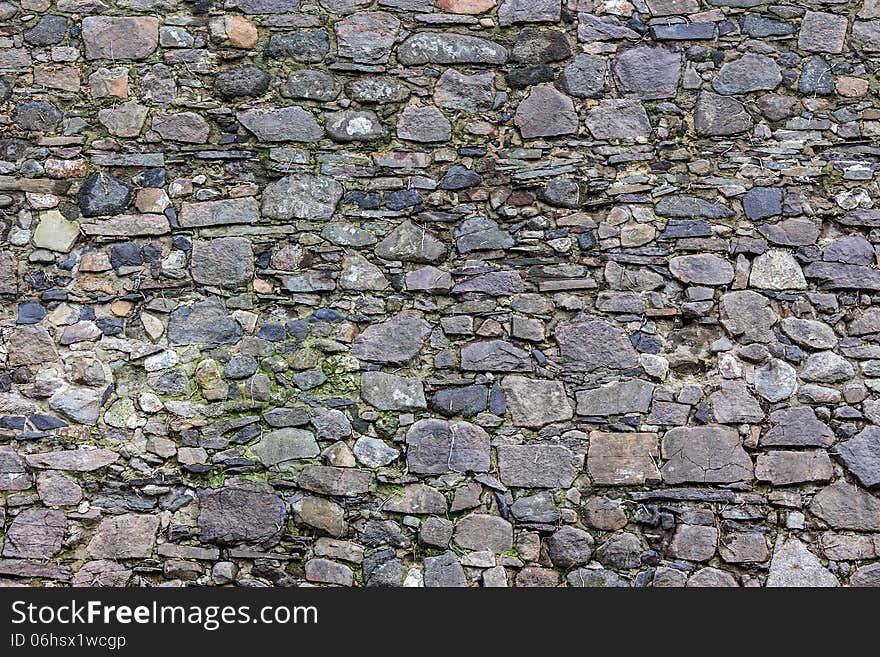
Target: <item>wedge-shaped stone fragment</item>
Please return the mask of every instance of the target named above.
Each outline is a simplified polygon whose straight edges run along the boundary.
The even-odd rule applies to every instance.
[[[602,368],[615,369],[625,369],[638,367],[638,355],[628,337],[620,328],[598,317],[582,314],[571,320],[559,322],[555,330],[555,336],[560,348],[565,369],[577,372],[591,372]]]
[[[447,251],[446,246],[429,231],[425,227],[416,225],[411,220],[405,220],[398,225],[375,246],[376,255],[386,260],[422,263],[437,263],[445,258]]]
[[[809,508],[810,512],[825,522],[833,528],[867,532],[875,532],[880,531],[880,499],[866,491],[841,479],[819,491],[814,498]]]
[[[818,558],[797,538],[791,537],[780,543],[774,551],[766,584],[767,587],[839,587],[839,582],[835,576],[823,566]]]
[[[238,120],[244,127],[261,141],[270,142],[314,142],[324,137],[324,131],[310,111],[300,107],[295,106],[280,108],[259,108],[238,112],[236,116]]]
[[[461,360],[460,365],[463,370],[499,372],[530,372],[534,370],[529,353],[503,340],[483,340],[468,343],[461,348]]]
[[[848,470],[854,474],[861,484],[869,488],[877,487],[880,483],[880,427],[871,425],[866,427],[857,435],[853,438],[837,445],[835,451]]]
[[[502,380],[501,386],[504,391],[507,407],[515,426],[539,428],[549,423],[566,421],[572,418],[573,413],[562,382],[538,379],[531,379],[523,376],[511,375]]]
[[[770,414],[770,420],[773,426],[761,439],[761,446],[767,446],[827,447],[834,443],[835,437],[831,429],[817,418],[813,409],[807,406],[793,408],[774,411]]]
[[[357,358],[373,362],[386,363],[405,364],[417,355],[422,349],[424,342],[430,331],[430,325],[415,311],[404,311],[382,323],[368,326],[355,340],[350,353]]]
[[[87,547],[87,552],[91,557],[99,559],[144,559],[152,556],[156,541],[156,535],[159,527],[160,519],[157,515],[151,515],[131,513],[107,518],[102,520],[94,536]]]
[[[375,478],[372,472],[350,468],[323,466],[308,466],[301,471],[298,481],[300,487],[319,494],[346,497],[358,496],[373,491],[376,486]]]
[[[639,379],[634,379],[625,381],[616,382],[599,387],[576,392],[577,406],[578,415],[600,416],[623,415],[629,413],[646,413],[650,408],[653,391],[655,387],[652,383]]]

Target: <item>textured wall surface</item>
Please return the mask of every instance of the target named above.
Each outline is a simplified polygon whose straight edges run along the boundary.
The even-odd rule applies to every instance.
[[[318,0],[12,0],[0,8],[0,584],[462,586],[757,586],[880,585],[880,308],[877,162],[880,1],[768,4],[755,0]]]

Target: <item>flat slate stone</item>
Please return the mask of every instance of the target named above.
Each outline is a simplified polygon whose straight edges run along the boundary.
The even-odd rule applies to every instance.
[[[594,483],[598,485],[620,486],[643,485],[660,481],[661,476],[657,466],[659,459],[658,437],[656,433],[616,433],[593,431],[590,435],[587,459],[587,470]]]
[[[710,425],[703,427],[677,427],[669,430],[663,438],[661,448],[662,457],[666,460],[661,469],[662,476],[664,483],[671,485],[683,483],[727,483],[752,480],[753,474],[753,467],[751,459],[742,447],[742,442],[736,430],[728,427]]]
[[[566,447],[559,445],[533,444],[535,445],[501,445],[497,447],[498,464],[501,481],[508,486],[527,488],[568,488],[578,474],[574,464],[574,454]]]

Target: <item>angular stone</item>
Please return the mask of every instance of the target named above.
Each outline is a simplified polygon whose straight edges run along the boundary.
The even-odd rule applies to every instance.
[[[839,53],[843,51],[848,24],[846,16],[824,12],[807,11],[802,18],[798,40],[798,49],[814,52]]]
[[[160,519],[157,515],[144,515],[131,513],[103,519],[87,547],[87,551],[91,557],[99,559],[143,559],[151,557],[156,543],[156,534],[159,527]]]
[[[657,204],[655,210],[658,215],[666,217],[681,218],[704,217],[710,219],[724,219],[734,216],[733,211],[723,203],[716,201],[712,201],[697,197],[685,195],[669,195],[663,197]]]
[[[100,415],[102,396],[100,390],[84,387],[73,386],[60,389],[49,398],[49,407],[67,418],[75,422],[87,425],[95,425]]]
[[[844,358],[831,351],[816,352],[810,355],[800,373],[800,378],[806,381],[825,383],[834,383],[848,380],[854,376],[855,372],[851,363]]]
[[[238,198],[199,202],[183,202],[179,218],[180,226],[188,228],[199,228],[212,226],[236,224],[253,224],[259,220],[259,210],[256,200],[252,197]]]
[[[375,490],[375,481],[374,476],[371,472],[349,468],[322,466],[308,466],[301,471],[298,482],[299,486],[306,490],[320,494],[347,497],[362,495]]]
[[[344,257],[338,280],[340,288],[349,290],[372,291],[378,291],[386,289],[390,284],[380,268],[374,265],[369,260],[353,251]]]
[[[681,75],[681,55],[679,51],[660,46],[642,45],[619,51],[615,58],[612,68],[618,88],[623,95],[645,100],[671,98],[675,97]]]
[[[732,335],[744,343],[760,342],[765,343],[774,339],[772,328],[778,321],[779,317],[772,308],[767,297],[749,290],[725,293],[721,298],[720,307],[721,323]]]
[[[262,201],[262,214],[270,218],[282,220],[297,219],[324,220],[332,217],[344,191],[342,185],[332,178],[325,176],[318,176],[306,173],[295,173],[268,184],[263,190]]]
[[[495,7],[496,0],[437,0],[436,3],[437,8],[450,13],[472,15],[484,13]]]
[[[742,447],[742,442],[736,430],[728,427],[712,425],[701,427],[677,427],[668,431],[663,438],[661,446],[661,454],[666,461],[660,469],[664,483],[671,485],[686,483],[729,483],[739,481],[750,481],[754,475],[751,459]]]
[[[436,515],[445,515],[448,511],[446,498],[440,491],[424,484],[419,483],[406,485],[401,493],[394,494],[383,504],[382,509],[388,512],[421,515],[429,514]]]
[[[690,525],[684,524],[677,527],[669,547],[669,556],[675,559],[684,559],[689,561],[702,562],[710,560],[715,554],[718,543],[718,531],[715,527],[699,525]]]
[[[206,346],[217,346],[223,344],[232,344],[241,339],[243,331],[241,325],[227,313],[226,309],[217,297],[211,297],[210,299],[179,307],[172,311],[168,322],[167,335],[169,344],[175,346],[196,344]]]
[[[591,372],[601,368],[626,369],[638,366],[638,356],[629,339],[622,330],[598,317],[582,314],[571,320],[559,322],[555,330],[555,336],[560,348],[565,370],[577,372]]]
[[[528,488],[568,488],[578,474],[574,464],[574,455],[568,448],[561,445],[531,444],[529,445],[498,445],[497,450],[498,464],[501,481],[508,486]]]
[[[558,85],[560,89],[571,96],[582,98],[596,98],[601,96],[605,86],[606,70],[607,65],[605,59],[594,55],[584,54],[579,54],[565,67],[559,75]]]
[[[61,213],[55,210],[40,213],[40,219],[32,237],[32,241],[35,247],[58,252],[68,252],[78,239],[80,232],[80,225],[76,222],[67,220]]]
[[[407,219],[399,224],[381,241],[376,245],[375,250],[376,255],[386,260],[422,263],[435,263],[444,259],[447,252],[446,246],[423,227],[417,225]]]
[[[392,15],[384,12],[365,12],[354,13],[336,22],[335,27],[338,52],[339,56],[351,59],[356,62],[364,64],[383,64],[387,62],[400,27],[400,21]]]
[[[473,293],[480,293],[495,296],[511,296],[524,291],[525,287],[519,273],[514,271],[494,271],[478,275],[460,282],[452,289],[452,294]]]
[[[461,347],[460,369],[474,371],[505,372],[530,372],[534,370],[529,353],[503,340],[484,340],[468,343]]]
[[[60,472],[50,470],[38,473],[36,483],[38,493],[43,504],[47,506],[66,506],[79,504],[83,497],[82,488],[75,482]],[[0,474],[0,482],[4,475]],[[0,484],[0,490],[4,487]]]
[[[207,241],[194,241],[192,246],[191,272],[194,281],[200,284],[234,289],[247,284],[254,276],[254,254],[250,243],[247,239],[238,237],[226,237]]]
[[[440,390],[435,393],[431,399],[430,406],[431,410],[446,417],[452,417],[458,415],[465,417],[473,417],[487,408],[488,396],[488,389],[480,384],[449,389]]]
[[[709,399],[712,406],[713,415],[717,422],[724,424],[745,423],[754,423],[761,422],[765,417],[759,403],[748,391],[742,382],[726,380],[721,382],[721,388],[710,395]]]
[[[766,453],[758,455],[755,470],[756,479],[760,481],[768,481],[774,486],[781,486],[811,482],[826,482],[830,480],[833,474],[832,463],[826,451],[822,450],[792,451],[773,450]]]
[[[410,378],[379,372],[364,372],[361,376],[361,383],[360,392],[363,400],[380,410],[387,411],[395,410],[400,411],[412,411],[426,408],[427,404],[424,394],[422,383],[418,378]]]
[[[880,427],[872,426],[867,426],[855,437],[839,444],[835,449],[836,454],[850,472],[855,475],[861,484],[869,488],[877,487],[880,483]]]
[[[641,101],[629,99],[606,99],[600,101],[599,105],[591,109],[587,116],[586,125],[595,139],[618,139],[626,141],[633,141],[646,138],[650,135],[651,126]]]
[[[796,538],[790,537],[775,549],[766,583],[766,587],[838,587],[839,583],[836,577],[824,567],[816,556],[809,551],[803,543]]]
[[[819,230],[815,223],[806,219],[789,219],[773,224],[764,224],[759,227],[759,232],[772,243],[783,246],[804,246],[814,244],[819,236]]]
[[[78,472],[91,472],[105,467],[116,462],[119,458],[119,454],[103,448],[94,449],[78,448],[78,449],[32,454],[25,456],[27,465],[34,468]]]
[[[798,91],[803,94],[829,95],[833,93],[835,87],[834,76],[830,66],[823,57],[819,55],[815,55],[807,60],[802,69],[798,82]]]
[[[874,265],[877,258],[873,245],[860,235],[846,237],[836,240],[823,249],[823,259],[827,261],[840,262],[859,265]]]
[[[577,414],[589,416],[603,416],[622,415],[630,413],[645,413],[649,410],[655,385],[639,378],[620,382],[615,382],[596,388],[577,391]]]
[[[5,340],[8,356],[7,355],[8,364],[12,366],[27,365],[40,365],[48,363],[57,359],[57,354],[54,342],[44,326],[32,325],[34,326],[19,326],[9,331]]]
[[[525,27],[518,34],[511,51],[511,60],[523,64],[542,64],[564,60],[571,56],[571,49],[563,32],[557,30]]]
[[[738,134],[750,130],[753,125],[753,120],[742,103],[736,99],[711,93],[703,90],[698,96],[694,112],[694,127],[698,136],[728,136]]]
[[[504,0],[498,10],[498,21],[501,26],[527,22],[554,22],[559,21],[561,13],[560,0]]]
[[[418,420],[406,433],[407,453],[406,451],[407,468],[410,472],[418,474],[441,474],[449,472],[487,472],[489,468],[489,436],[483,429],[470,423],[461,421],[451,422],[435,419]]]
[[[47,14],[42,16],[38,22],[32,27],[23,31],[22,35],[26,42],[35,46],[43,47],[52,45],[62,42],[68,29],[68,20],[66,17],[52,14]]]
[[[292,462],[317,457],[320,451],[312,432],[295,428],[284,428],[266,433],[251,449],[256,458],[267,467],[279,466],[285,468],[296,464]]]
[[[513,548],[513,528],[510,522],[498,516],[473,512],[456,522],[453,539],[460,548],[467,550],[487,550],[496,554],[507,552]]]
[[[26,490],[31,487],[31,477],[21,459],[11,447],[7,445],[0,445],[0,491],[13,491]]]
[[[445,70],[435,84],[433,98],[434,103],[440,107],[475,112],[486,111],[492,108],[495,99],[494,74],[490,72],[467,75],[450,68]]]
[[[508,52],[502,45],[486,39],[463,34],[434,32],[418,32],[405,40],[397,49],[397,61],[404,66],[417,66],[427,64],[504,64],[508,57]]]
[[[355,443],[353,452],[359,463],[370,468],[376,468],[388,465],[397,459],[401,455],[398,450],[388,446],[384,441],[366,436],[361,436]]]
[[[845,529],[866,532],[875,532],[880,531],[880,500],[868,492],[861,489],[841,479],[820,490],[814,498],[809,511],[835,529]]]
[[[199,506],[198,525],[200,532],[199,538],[204,543],[211,543],[222,546],[241,544],[274,544],[283,531],[288,508],[282,498],[267,485],[238,482],[234,482],[221,488],[207,489],[199,489]]]
[[[598,485],[621,486],[642,485],[659,482],[661,477],[657,465],[659,459],[658,438],[657,433],[613,433],[594,431],[590,435],[589,448],[587,459],[587,470],[594,483]]]
[[[832,328],[823,322],[789,317],[782,320],[781,329],[792,341],[799,345],[817,349],[831,349],[837,346],[838,340]]]
[[[356,338],[352,345],[351,354],[360,359],[382,363],[406,364],[421,351],[425,339],[430,331],[430,325],[418,314],[413,311],[404,311],[383,323],[370,325]]]
[[[378,116],[372,111],[345,110],[325,115],[325,127],[328,135],[335,141],[344,143],[374,141],[384,139],[389,135],[387,129],[381,122]]]
[[[17,106],[13,114],[14,123],[23,129],[28,131],[42,133],[50,133],[56,131],[60,125],[64,115],[56,106],[47,101],[28,101]]]
[[[805,406],[773,411],[770,415],[770,419],[773,426],[761,439],[761,446],[778,446],[827,447],[834,443],[834,434],[829,427],[817,418],[812,408]]]
[[[251,64],[241,66],[226,70],[217,75],[214,82],[214,89],[217,93],[226,98],[256,97],[260,96],[268,90],[270,79],[269,75],[261,69]]]
[[[108,173],[94,173],[86,179],[80,188],[78,195],[78,203],[82,212],[85,217],[116,215],[125,210],[130,204],[133,197],[134,188]]]
[[[774,90],[782,81],[782,75],[776,62],[767,56],[748,53],[738,59],[725,63],[712,81],[712,87],[717,93],[727,95],[736,95],[761,90]]]
[[[875,20],[869,21],[854,21],[852,29],[852,39],[868,52],[876,52],[880,51],[880,21]]]
[[[799,290],[806,289],[807,285],[802,270],[792,254],[788,251],[777,249],[771,249],[756,257],[752,263],[749,279],[749,285],[754,288],[776,290]]]
[[[98,121],[105,126],[110,134],[118,137],[129,138],[137,137],[140,133],[148,113],[148,107],[135,102],[129,101],[118,105],[112,108],[106,108],[98,111]],[[92,174],[97,176],[102,174]]]
[[[880,272],[870,267],[826,262],[813,262],[803,268],[803,274],[806,278],[819,279],[819,285],[821,289],[862,289],[875,291],[880,290]]]
[[[562,382],[527,378],[522,376],[511,375],[504,378],[501,384],[512,420],[514,425],[531,428],[539,428],[547,424],[566,421],[572,418],[573,413]]]
[[[314,142],[324,137],[324,131],[310,112],[303,108],[294,106],[274,109],[264,108],[252,109],[236,113],[236,117],[240,123],[260,141],[271,142]]]
[[[152,122],[152,127],[163,139],[193,144],[202,144],[207,142],[210,132],[210,127],[207,121],[200,115],[194,112],[180,112],[172,114],[159,113],[154,115]]]
[[[734,279],[734,269],[728,261],[712,254],[696,254],[673,257],[669,263],[669,269],[673,276],[684,283],[702,285],[727,285]]]
[[[145,16],[86,16],[82,21],[82,36],[85,48],[86,59],[143,60],[150,56],[158,45],[158,30],[159,22],[157,18]]]
[[[410,141],[426,143],[433,142],[440,142],[448,140],[451,134],[451,125],[441,111],[434,107],[424,107],[408,106],[397,117],[397,134],[398,138]]]
[[[880,586],[880,563],[873,563],[859,568],[853,573],[850,579],[850,586],[855,587],[876,587]]]
[[[778,215],[782,213],[783,196],[781,188],[771,187],[764,187],[758,186],[750,189],[743,197],[742,202],[744,211],[747,217],[752,220],[759,220]]]
[[[550,137],[576,133],[578,128],[578,118],[572,100],[552,87],[543,85],[532,87],[527,97],[517,106],[514,121],[524,139],[529,139],[539,137]]]
[[[66,517],[63,512],[44,509],[28,508],[21,511],[8,525],[3,543],[2,556],[12,558],[39,559],[50,559],[60,552],[64,535],[66,530]]]
[[[467,587],[468,583],[463,569],[454,552],[447,551],[436,557],[425,557],[424,562],[424,587]]]
[[[290,73],[285,84],[280,89],[281,95],[286,98],[297,98],[325,102],[333,101],[339,94],[341,90],[341,85],[337,83],[333,76],[322,71],[310,69],[301,69]],[[364,103],[363,98],[357,99]]]

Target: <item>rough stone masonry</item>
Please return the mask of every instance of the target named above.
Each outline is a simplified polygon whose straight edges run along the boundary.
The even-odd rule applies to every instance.
[[[0,585],[685,586],[880,586],[880,207],[879,0],[826,0],[772,4],[751,0],[1,0],[0,22]]]

